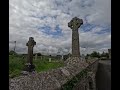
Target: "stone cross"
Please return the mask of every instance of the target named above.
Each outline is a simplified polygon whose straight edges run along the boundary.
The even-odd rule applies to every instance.
[[[83,20],[76,17],[74,17],[68,24],[68,28],[69,26],[72,30],[72,57],[80,57],[80,53],[79,44],[79,37],[78,28],[83,24]]]
[[[29,40],[27,44],[26,42],[26,46],[28,46],[28,54],[27,63],[33,64],[33,48],[35,44],[36,46],[36,42],[35,42],[33,37],[29,37]]]
[[[36,46],[36,42],[35,42],[33,37],[29,37],[29,40],[27,44],[26,42],[26,46],[28,46],[28,53],[27,62],[25,70],[28,71],[32,71],[35,67],[33,64],[33,48],[35,44]]]

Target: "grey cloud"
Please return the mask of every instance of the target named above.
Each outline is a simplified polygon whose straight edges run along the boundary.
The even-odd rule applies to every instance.
[[[39,52],[46,53],[47,55],[48,49],[51,45],[50,52],[51,54],[55,54],[57,53],[59,48],[62,48],[61,53],[65,54],[71,52],[71,45],[72,33],[71,29],[67,26],[69,21],[75,16],[79,16],[78,17],[83,19],[85,24],[86,22],[91,23],[95,25],[103,25],[110,26],[111,21],[110,6],[110,0],[85,0],[87,1],[79,0],[58,0],[59,4],[57,6],[55,0],[18,0],[10,0],[9,5],[9,36],[10,42],[9,49],[13,49],[14,45],[13,41],[17,41],[17,52],[21,53],[23,52],[27,52],[26,42],[27,42],[29,37],[33,36],[36,42],[37,42],[36,46],[34,48],[34,52]],[[94,49],[98,51],[101,51],[106,49],[104,48],[109,48],[111,40],[110,33],[103,34],[99,35],[94,32],[102,31],[101,30],[93,28],[95,29],[89,32],[80,31],[80,46],[81,48],[88,47],[88,50],[84,51],[84,48],[80,51],[84,53],[88,53],[90,52]],[[62,30],[63,36],[60,36],[58,40],[58,38],[53,38],[52,35],[47,35],[36,28],[34,27],[38,26],[41,27],[45,25],[47,25],[51,27],[54,32],[54,30],[56,25],[59,25]],[[38,17],[49,16],[43,19],[31,17],[31,16],[36,16]],[[56,18],[52,18],[53,16],[57,16]]]

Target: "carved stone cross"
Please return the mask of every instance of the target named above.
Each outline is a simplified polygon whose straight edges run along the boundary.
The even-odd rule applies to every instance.
[[[36,42],[35,42],[33,37],[29,37],[29,40],[27,44],[26,42],[26,46],[28,46],[28,53],[27,62],[26,67],[27,65],[26,70],[27,71],[32,71],[35,67],[33,64],[33,48],[35,44],[36,46]]]
[[[68,28],[69,26],[72,30],[72,57],[79,57],[80,59],[80,55],[79,42],[79,37],[78,28],[83,24],[83,20],[76,17],[74,17],[68,24]]]
[[[68,27],[69,27],[73,30],[78,30],[79,27],[83,24],[83,20],[76,17],[75,17],[68,23]]]
[[[35,44],[36,46],[36,42],[35,42],[33,37],[29,37],[29,40],[27,44],[26,42],[26,46],[28,46],[28,55],[27,62],[31,64],[33,64],[33,48]]]

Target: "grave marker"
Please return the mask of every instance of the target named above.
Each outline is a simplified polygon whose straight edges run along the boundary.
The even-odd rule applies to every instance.
[[[74,17],[68,24],[68,28],[69,26],[72,30],[72,57],[79,57],[80,59],[80,55],[79,42],[79,37],[78,28],[83,24],[83,20],[76,17]]]
[[[36,42],[35,42],[33,37],[29,37],[29,40],[27,44],[26,42],[26,46],[28,46],[28,51],[27,62],[25,66],[25,71],[31,72],[34,71],[35,67],[33,64],[33,48],[35,44],[36,46]]]

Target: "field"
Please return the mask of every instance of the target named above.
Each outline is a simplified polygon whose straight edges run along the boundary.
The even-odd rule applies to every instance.
[[[9,77],[11,78],[15,77],[20,76],[20,74],[24,67],[26,62],[26,58],[24,58],[21,56],[19,56],[9,55]],[[59,68],[57,67],[62,67],[64,65],[63,62],[58,60],[52,59],[52,60],[50,63],[48,57],[45,57],[41,59],[41,57],[38,57],[37,60],[34,60],[33,58],[33,62],[35,66],[35,70],[38,72],[46,71],[52,69]]]

